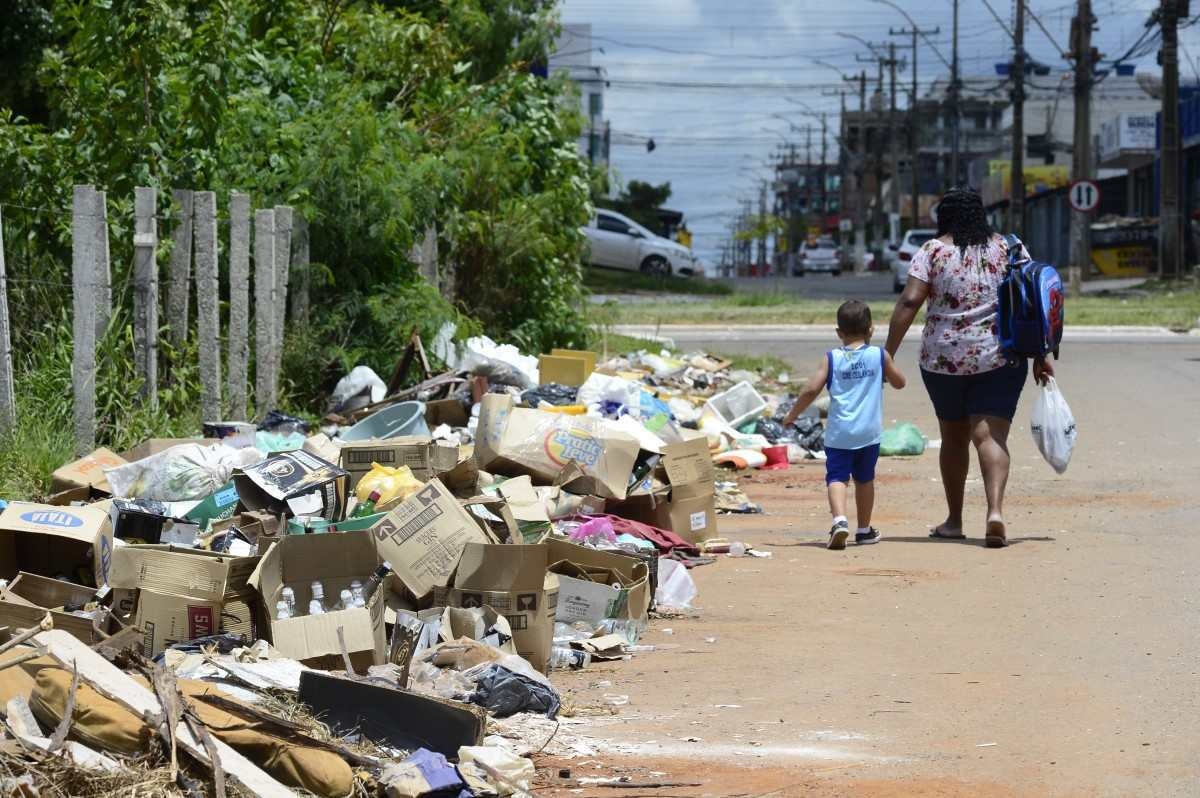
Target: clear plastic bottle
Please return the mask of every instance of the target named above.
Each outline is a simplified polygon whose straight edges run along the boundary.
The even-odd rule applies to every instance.
[[[351,582],[349,587],[354,601],[354,606],[360,608],[365,606],[365,601],[362,583],[356,579]]]
[[[728,555],[734,557],[738,557],[745,556],[747,549],[745,544],[739,541],[735,541],[729,544],[729,548]]]
[[[355,603],[353,595],[349,589],[340,590],[339,601],[337,608],[339,610],[354,609]]]
[[[294,590],[288,586],[282,587],[281,596],[281,600],[287,604],[288,612],[289,613],[287,617],[295,617],[296,613],[296,602]]]
[[[618,634],[625,638],[630,644],[636,644],[644,629],[642,625],[639,621],[631,619],[613,619],[609,618],[602,621],[600,625],[605,634]]]
[[[276,605],[276,618],[281,620],[293,617],[292,610],[287,601],[280,599]]]
[[[317,615],[325,613],[323,584],[319,581],[314,581],[311,586],[312,598],[309,605],[309,615]]]
[[[568,646],[554,645],[552,649],[549,665],[549,669],[582,669],[591,664],[591,655],[587,652],[575,650]]]

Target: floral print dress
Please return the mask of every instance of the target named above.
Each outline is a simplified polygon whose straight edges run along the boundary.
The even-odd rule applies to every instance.
[[[968,375],[988,372],[1004,366],[1006,361],[1000,350],[997,329],[998,288],[1007,269],[1008,248],[1003,236],[994,235],[986,245],[969,247],[964,251],[937,238],[929,240],[913,257],[908,274],[930,286],[919,367],[929,372],[957,375]],[[1028,257],[1028,253],[1022,248],[1022,257]]]

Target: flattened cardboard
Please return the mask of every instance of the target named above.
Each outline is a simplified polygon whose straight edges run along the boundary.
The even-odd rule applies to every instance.
[[[491,606],[508,620],[518,653],[541,672],[546,672],[551,649],[558,596],[558,577],[549,571],[549,548],[543,544],[488,544],[468,543],[463,549],[452,588],[446,592],[447,606],[464,607]]]
[[[391,511],[371,530],[379,558],[390,563],[395,573],[416,598],[422,598],[435,588],[448,584],[465,545],[486,543],[490,540],[476,522],[439,480],[434,479]]]
[[[478,425],[476,430],[473,455],[480,469],[487,469],[499,456],[500,441],[514,405],[513,396],[506,394],[487,394],[480,399]]]
[[[341,660],[338,627],[342,628],[347,649],[356,667],[384,663],[386,640],[383,617],[386,604],[382,590],[374,591],[365,608],[332,610],[316,615],[306,615],[312,595],[312,581],[321,581],[327,609],[335,606],[341,590],[347,589],[353,580],[365,583],[379,562],[371,531],[283,536],[260,560],[249,582],[259,595],[260,633],[284,655],[315,667],[326,665],[339,668]],[[287,619],[276,619],[274,611],[286,585],[294,590],[298,616]]]
[[[609,498],[624,498],[639,448],[638,440],[601,420],[522,408],[512,408],[500,437],[495,460],[489,465],[492,470],[512,476],[529,475],[543,484],[554,483],[566,465],[577,467],[582,475],[563,485],[573,492],[592,494]]]
[[[510,478],[500,483],[491,489],[505,499],[515,521],[520,536],[519,541],[529,543],[538,543],[550,530],[550,520],[544,503],[528,476]]]
[[[624,607],[614,617],[624,620],[647,620],[652,593],[649,581],[649,570],[647,564],[640,558],[617,552],[599,550],[575,544],[561,538],[546,538],[545,544],[548,548],[551,563],[567,562],[591,570],[609,571],[620,575],[620,582],[627,595]]]
[[[333,464],[302,450],[277,454],[257,464],[235,472],[234,480],[242,505],[249,510],[268,510],[278,513],[290,513],[292,509],[289,503],[307,499],[315,492],[319,495],[319,507],[304,513],[338,521],[344,516],[347,494],[347,472]]]
[[[51,491],[56,493],[73,488],[96,486],[101,491],[108,492],[109,486],[103,469],[116,467],[128,463],[126,459],[105,448],[99,448],[84,457],[62,466],[54,471],[51,478]]]
[[[105,585],[113,552],[113,540],[111,523],[105,511],[92,506],[67,507],[11,501],[0,513],[0,578],[13,578],[19,570],[50,577],[64,574],[79,579],[81,569],[92,578],[96,586]]]
[[[485,605],[479,608],[444,607],[441,617],[439,629],[439,640],[446,642],[466,638],[481,641],[507,654],[518,654],[513,641],[512,631],[507,619],[493,608]]]

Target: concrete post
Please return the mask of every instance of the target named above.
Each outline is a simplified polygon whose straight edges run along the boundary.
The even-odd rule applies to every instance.
[[[172,191],[173,202],[177,209],[177,220],[171,232],[172,245],[168,291],[167,314],[170,341],[176,346],[180,345],[187,337],[193,232],[193,191],[177,189]]]
[[[292,270],[296,279],[296,284],[291,297],[291,315],[294,321],[304,324],[308,324],[309,314],[309,296],[311,277],[309,270],[310,262],[310,246],[308,222],[302,214],[293,214],[292,254],[291,259]]]
[[[2,210],[0,210],[0,433],[8,434],[15,428],[16,419],[11,344],[10,323],[7,298],[7,284],[3,234],[3,225]]]
[[[95,229],[98,238],[97,246],[96,278],[94,284],[95,308],[95,332],[96,340],[101,340],[107,330],[112,311],[111,274],[109,232],[107,223],[106,192],[96,192],[98,197],[96,201],[100,216]]]
[[[143,380],[141,396],[152,407],[157,407],[157,346],[158,324],[158,279],[156,252],[158,243],[156,214],[157,196],[156,188],[135,187],[134,264],[134,325],[135,359],[138,374]]]
[[[293,209],[288,206],[275,206],[275,255],[276,271],[275,296],[272,306],[276,312],[273,340],[273,353],[274,357],[272,377],[273,395],[277,395],[278,382],[284,345],[291,260],[291,240],[293,224]]]
[[[217,221],[215,192],[201,191],[194,194],[195,270],[200,373],[202,388],[201,405],[203,421],[221,421],[221,382]]]
[[[233,420],[243,421],[247,419],[247,368],[249,356],[248,324],[249,302],[250,203],[249,195],[231,191],[230,200],[230,237],[229,280],[230,288],[228,342],[228,398],[230,410],[229,417]]]
[[[255,348],[256,380],[256,414],[261,417],[274,408],[275,397],[272,373],[274,357],[272,344],[275,320],[273,301],[275,290],[275,212],[269,208],[255,211],[254,259],[254,279],[256,343]]]
[[[72,226],[73,338],[72,373],[75,451],[80,457],[95,449],[95,341],[97,312],[96,287],[99,256],[102,245],[100,229],[102,198],[91,185],[76,185],[73,193]]]

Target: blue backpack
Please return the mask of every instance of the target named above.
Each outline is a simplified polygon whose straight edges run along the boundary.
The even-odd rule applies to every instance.
[[[1043,358],[1052,353],[1057,360],[1062,336],[1065,312],[1063,283],[1057,270],[1050,264],[1020,258],[1022,243],[1016,235],[1005,235],[1009,253],[1008,269],[999,287],[998,319],[998,336],[1001,350],[1010,361],[1028,357]]]

